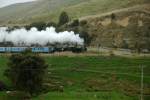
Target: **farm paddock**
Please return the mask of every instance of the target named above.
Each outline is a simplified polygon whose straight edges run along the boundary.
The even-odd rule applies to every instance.
[[[49,66],[48,70],[49,70],[45,78],[45,84],[47,87],[44,93],[37,97],[34,97],[31,99],[36,100],[140,100],[141,84],[141,66],[144,66],[144,88],[143,90],[144,100],[149,100],[150,98],[150,57],[141,57],[135,58],[137,57],[131,58],[124,57],[110,56],[90,56],[86,55],[82,56],[71,56],[63,55],[55,56],[57,55],[54,55],[50,56],[43,56]],[[4,82],[7,86],[11,85],[11,84],[8,79],[3,75],[4,71],[7,67],[8,57],[3,55],[1,56],[0,57],[0,81]],[[0,94],[0,100],[20,100],[17,94],[13,96],[5,93],[7,92],[5,91],[1,91]]]

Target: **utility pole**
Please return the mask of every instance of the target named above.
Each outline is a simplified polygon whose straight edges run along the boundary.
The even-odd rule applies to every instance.
[[[101,44],[96,45],[98,46],[98,55],[100,55],[100,50]]]
[[[143,82],[143,75],[144,77],[143,73],[144,75],[143,70],[143,66],[141,66],[141,91],[140,100],[143,100],[143,85],[144,87]]]

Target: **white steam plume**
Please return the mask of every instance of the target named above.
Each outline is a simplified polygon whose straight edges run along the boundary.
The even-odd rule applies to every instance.
[[[70,43],[82,45],[84,44],[84,40],[83,39],[79,37],[79,34],[75,34],[75,33],[71,31],[71,32],[66,31],[57,33],[58,32],[56,32],[54,27],[49,27],[45,29],[47,30],[38,31],[37,28],[30,28],[32,29],[28,31],[24,28],[14,30],[10,32],[6,32],[7,28],[3,27],[0,27],[0,42],[7,41],[11,42],[16,45],[21,44],[19,43],[24,43],[29,46],[32,44],[46,45],[48,43],[52,44],[57,43],[63,44],[64,43]]]

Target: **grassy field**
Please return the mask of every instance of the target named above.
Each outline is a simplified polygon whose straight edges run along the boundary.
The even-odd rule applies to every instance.
[[[144,67],[144,100],[149,100],[150,98],[150,57],[140,58],[129,58],[119,57],[111,56],[113,57],[95,56],[75,56],[71,57],[65,56],[46,56],[48,57],[44,57],[49,66],[49,71],[47,75],[47,77],[45,77],[45,81],[50,87],[46,89],[50,92],[48,92],[44,93],[37,97],[34,97],[33,100],[140,100],[140,88],[141,70],[140,66],[143,65]],[[8,58],[6,57],[0,56],[0,80],[8,84],[9,82],[6,77],[3,76],[3,73],[6,67],[6,62],[7,64]],[[4,92],[0,92],[0,100],[17,100],[17,98],[6,95],[5,90]]]
[[[85,17],[87,16],[101,14],[112,11],[128,7],[131,7],[137,5],[145,4],[149,3],[149,0],[42,0],[39,2],[33,3],[29,3],[14,5],[0,9],[0,21],[5,23],[9,21],[10,25],[12,23],[20,24],[25,23],[30,23],[36,21],[43,21],[47,22],[49,21],[53,21],[57,22],[58,21],[58,17],[62,11],[66,11],[72,19],[77,18]],[[27,13],[24,13],[25,12]]]

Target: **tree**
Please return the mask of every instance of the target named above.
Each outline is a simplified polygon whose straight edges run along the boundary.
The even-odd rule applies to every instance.
[[[83,30],[79,32],[81,33],[79,34],[81,38],[83,38],[86,45],[89,45],[91,42],[92,38],[88,33],[87,31]]]
[[[58,25],[61,26],[69,22],[69,17],[67,13],[65,12],[63,12],[60,14],[59,21]]]
[[[48,67],[44,60],[38,54],[34,54],[30,51],[26,51],[20,54],[14,54],[9,58],[8,69],[6,71],[7,74],[5,74],[11,81],[13,85],[16,90],[22,91],[26,93],[28,93],[32,96],[33,94],[37,94],[41,91],[43,82],[43,80],[47,67]]]
[[[73,22],[69,25],[72,27],[80,26],[79,25],[79,21],[80,20],[77,19],[73,20]]]

